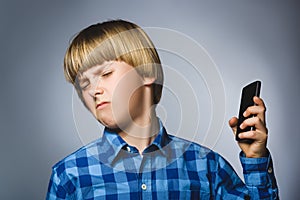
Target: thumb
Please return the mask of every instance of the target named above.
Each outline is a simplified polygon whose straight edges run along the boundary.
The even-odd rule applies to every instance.
[[[232,117],[229,121],[229,125],[232,129],[234,134],[236,134],[237,129],[238,119],[236,117]]]

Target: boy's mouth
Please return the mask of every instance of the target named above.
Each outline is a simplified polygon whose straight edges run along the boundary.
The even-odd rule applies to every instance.
[[[110,103],[106,101],[102,101],[104,102],[101,102],[96,105],[96,109],[101,109],[108,105]]]

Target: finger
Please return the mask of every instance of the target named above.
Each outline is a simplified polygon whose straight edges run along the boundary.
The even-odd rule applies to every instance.
[[[234,134],[235,134],[237,129],[238,119],[236,117],[232,117],[229,121],[229,125],[232,129]]]
[[[234,127],[237,126],[238,122],[238,121],[237,117],[232,117],[229,121],[229,123],[230,127]]]
[[[246,129],[244,128],[252,126],[255,127],[257,129],[265,132],[266,131],[266,127],[264,122],[258,117],[256,116],[257,117],[252,117],[245,120],[243,122],[240,126],[241,129]]]
[[[258,113],[257,116],[263,120],[265,123],[265,119],[266,107],[264,102],[263,99],[255,96],[253,99],[253,101],[258,105],[256,106],[261,107],[263,108],[262,112]]]
[[[243,132],[239,134],[239,138],[242,139],[247,139],[257,141],[266,142],[268,135],[266,133],[254,130],[256,131],[253,131],[253,130],[251,131]]]
[[[244,117],[249,117],[251,115],[257,115],[264,123],[265,121],[265,116],[266,108],[264,103],[262,99],[258,97],[255,96],[253,99],[253,100],[256,105],[248,107],[244,113],[243,112]]]
[[[258,106],[262,106],[265,107],[265,104],[262,98],[255,96],[253,98],[254,103]]]
[[[264,122],[265,114],[265,107],[261,106],[251,106],[247,108],[243,114],[244,117],[248,117],[252,115],[258,115]]]

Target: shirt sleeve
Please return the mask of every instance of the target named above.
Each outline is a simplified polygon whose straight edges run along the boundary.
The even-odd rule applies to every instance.
[[[274,172],[272,159],[270,154],[268,151],[268,155],[267,157],[259,158],[249,158],[245,157],[244,153],[242,151],[240,154],[240,160],[243,168],[243,172],[246,186],[248,188],[251,199],[279,199],[278,194],[278,189]]]
[[[212,198],[217,200],[222,199],[236,199],[240,200],[244,199],[263,200],[272,200],[279,199],[278,194],[278,190],[275,177],[271,157],[269,152],[267,158],[246,158],[242,152],[240,158],[242,164],[245,180],[245,182],[243,182],[234,170],[230,164],[223,157],[216,154],[208,154],[207,157],[210,163],[208,170],[208,178],[211,185],[211,194]]]
[[[75,190],[75,188],[71,182],[72,181],[68,181],[64,179],[66,178],[61,178],[56,171],[57,170],[53,170],[51,176],[49,183],[48,189],[46,197],[46,200],[68,200],[77,199],[72,195],[70,195],[70,189]],[[62,175],[61,173],[60,175]]]

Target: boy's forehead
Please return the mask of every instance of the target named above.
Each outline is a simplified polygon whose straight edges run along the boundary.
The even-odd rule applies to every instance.
[[[93,74],[103,71],[104,69],[112,65],[114,61],[106,61],[101,64],[95,65],[81,71],[80,70],[78,74],[79,76],[80,77],[85,77],[86,75]]]

